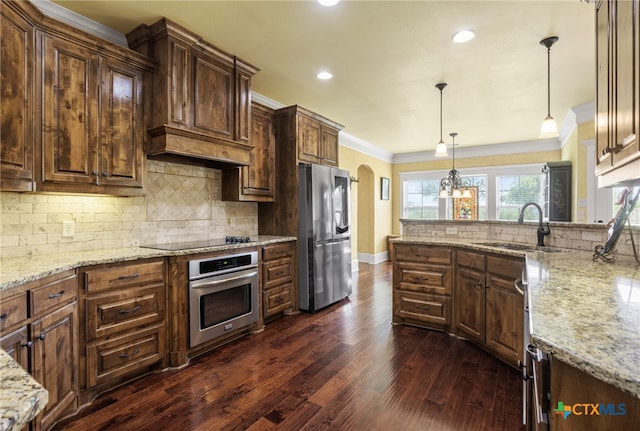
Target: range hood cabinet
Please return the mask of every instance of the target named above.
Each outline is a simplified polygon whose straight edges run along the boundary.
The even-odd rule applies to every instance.
[[[251,82],[251,77],[259,70],[246,62],[217,48],[182,26],[164,18],[149,26],[142,23],[126,35],[130,48],[154,59],[152,114],[148,131],[151,138],[147,151],[148,155],[175,155],[223,163],[228,165],[245,166],[250,164]]]

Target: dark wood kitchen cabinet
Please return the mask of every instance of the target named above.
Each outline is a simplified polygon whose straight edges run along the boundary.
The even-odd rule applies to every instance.
[[[262,261],[261,265],[262,271],[262,302],[263,318],[267,321],[279,316],[288,311],[293,311],[294,305],[294,298],[296,298],[294,282],[294,262],[295,242],[282,243],[264,246],[262,249]]]
[[[412,244],[396,244],[394,248],[393,291],[393,307],[392,320],[394,324],[407,324],[440,330],[449,331],[451,326],[451,302],[453,267],[453,249],[446,247]]]
[[[44,15],[29,2],[2,1],[2,42],[8,49],[3,48],[2,75],[2,190],[93,193],[127,195],[141,195],[145,162],[144,151],[146,108],[151,100],[145,97],[154,64],[148,58]]]
[[[596,3],[596,59],[597,63],[596,76],[597,87],[596,94],[596,170],[600,187],[613,185],[622,181],[640,178],[640,139],[638,135],[640,126],[640,67],[637,60],[640,56],[640,15],[638,0],[603,0]]]
[[[34,431],[45,431],[51,429],[59,419],[75,412],[78,406],[79,381],[77,300],[78,284],[75,271],[70,270],[32,282],[0,294],[0,314],[2,323],[0,327],[0,346],[4,349],[49,392],[49,400],[46,406],[34,419],[31,424]]]
[[[520,277],[524,264],[522,259],[462,250],[456,250],[456,279],[453,302],[454,325],[458,335],[477,343],[505,362],[515,367],[522,357],[523,349],[523,314],[524,298],[514,286],[514,281]]]
[[[32,191],[34,187],[33,144],[35,129],[34,125],[35,93],[33,62],[34,54],[34,27],[28,15],[14,4],[3,2],[0,11],[0,47],[2,54],[0,65],[0,122],[0,189],[7,191]]]
[[[286,142],[286,146],[297,151],[297,162],[321,164],[338,167],[338,135],[343,126],[322,116],[297,105],[276,110],[276,132],[279,140]]]
[[[81,401],[89,402],[98,394],[123,382],[152,370],[165,368],[166,347],[165,310],[166,306],[165,277],[165,265],[163,259],[154,259],[123,264],[109,265],[84,269],[81,273],[84,281],[84,288],[81,294],[81,313],[85,323],[81,328],[81,337],[83,341],[83,373]]]
[[[150,26],[144,24],[137,27],[126,35],[131,48],[154,59],[156,63],[153,79],[153,110],[151,126],[149,130],[152,138],[148,153],[152,155],[166,154],[189,157],[239,165],[249,165],[251,145],[250,139],[251,121],[251,78],[259,69],[237,57],[222,51],[191,31],[167,19],[163,18]]]
[[[253,102],[251,108],[251,140],[250,165],[234,168],[226,168],[222,170],[222,200],[242,201],[275,202],[275,180],[277,173],[275,167],[276,150],[275,146],[274,113],[273,109]]]

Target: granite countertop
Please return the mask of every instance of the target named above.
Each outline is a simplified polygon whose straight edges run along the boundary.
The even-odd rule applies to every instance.
[[[5,431],[16,430],[20,430],[40,412],[45,407],[48,402],[48,392],[8,355],[4,350],[0,349],[0,430]]]
[[[593,260],[592,252],[568,249],[557,252],[528,252],[503,249],[480,244],[493,242],[488,240],[471,243],[460,240],[422,239],[393,239],[393,243],[412,243],[453,246],[526,258],[531,340],[532,344],[556,358],[640,399],[640,285],[640,266],[630,256],[617,256],[614,263]]]
[[[0,291],[18,286],[25,283],[68,270],[90,265],[130,261],[140,259],[183,255],[248,248],[282,242],[295,241],[297,237],[277,236],[262,236],[252,238],[253,242],[230,244],[170,251],[137,246],[79,252],[54,254],[48,255],[19,257],[2,259],[0,267]]]

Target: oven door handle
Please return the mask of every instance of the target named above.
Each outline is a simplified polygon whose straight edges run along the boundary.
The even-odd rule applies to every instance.
[[[249,271],[246,271],[239,275],[232,274],[229,276],[212,277],[205,279],[194,281],[189,284],[192,289],[201,289],[214,287],[222,284],[226,284],[251,278],[257,276],[257,270],[253,270]]]

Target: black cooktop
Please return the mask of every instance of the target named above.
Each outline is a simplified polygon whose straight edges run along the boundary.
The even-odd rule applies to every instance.
[[[140,247],[162,250],[174,251],[205,248],[236,244],[248,244],[257,242],[249,238],[251,237],[241,236],[225,236],[227,237],[205,240],[187,241],[159,244],[145,245]]]

